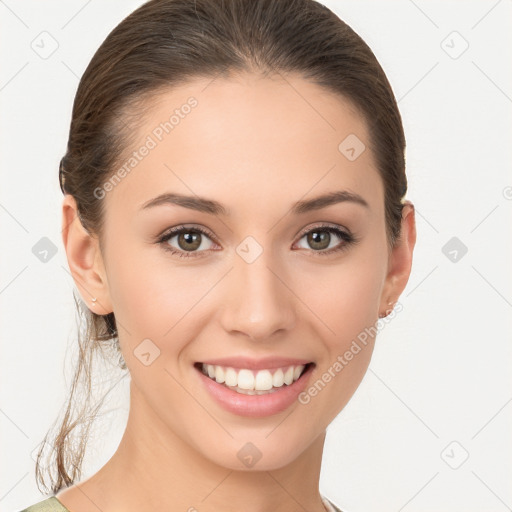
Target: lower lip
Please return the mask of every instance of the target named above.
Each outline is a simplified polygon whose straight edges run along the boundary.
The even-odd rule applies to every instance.
[[[261,417],[273,415],[282,412],[291,406],[306,386],[314,366],[312,363],[300,377],[300,378],[290,385],[283,384],[278,390],[271,393],[260,395],[248,395],[242,394],[230,389],[224,385],[218,383],[204,374],[196,367],[198,373],[207,390],[218,404],[228,411],[240,416],[255,417]]]

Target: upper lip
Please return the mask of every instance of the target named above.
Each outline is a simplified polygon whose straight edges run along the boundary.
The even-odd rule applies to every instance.
[[[256,370],[265,369],[281,368],[281,367],[305,365],[312,362],[311,360],[283,357],[268,357],[257,359],[246,357],[228,357],[224,358],[218,358],[201,361],[201,363],[206,364],[237,368],[243,368]]]

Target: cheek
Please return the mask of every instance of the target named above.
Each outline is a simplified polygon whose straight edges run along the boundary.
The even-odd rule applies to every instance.
[[[173,328],[202,298],[210,280],[214,284],[214,280],[198,267],[181,267],[164,257],[157,258],[145,257],[142,252],[138,262],[133,258],[118,259],[119,263],[109,278],[112,290],[112,298],[116,317],[124,324],[130,332],[148,338],[162,339],[166,333],[170,337]]]
[[[316,423],[320,417],[326,427],[350,400],[360,384],[367,370],[373,352],[375,331],[382,278],[382,267],[377,260],[368,260],[366,265],[360,263],[340,265],[335,271],[317,273],[315,280],[302,281],[303,295],[308,306],[319,318],[316,329],[318,333],[324,333],[321,338],[323,344],[324,354],[312,380],[299,401],[308,408],[309,413],[304,420],[304,428],[312,430],[319,427]]]
[[[320,332],[325,333],[325,340],[332,340],[333,347],[340,349],[367,327],[376,323],[382,284],[384,277],[384,263],[380,257],[369,257],[361,251],[352,254],[337,265],[325,266],[317,265],[315,272],[306,272],[298,274],[296,284],[297,294],[318,319]]]

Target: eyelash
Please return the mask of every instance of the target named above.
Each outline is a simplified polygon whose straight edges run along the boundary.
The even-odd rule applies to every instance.
[[[306,235],[312,232],[321,231],[325,231],[339,236],[344,242],[337,246],[328,250],[317,251],[311,250],[315,255],[322,256],[329,255],[347,250],[349,246],[357,243],[359,241],[354,236],[338,228],[328,224],[321,224],[305,231],[300,234],[299,241]],[[172,254],[182,258],[201,257],[196,255],[206,251],[191,251],[189,252],[178,250],[167,244],[168,240],[179,234],[193,232],[200,233],[215,241],[209,232],[199,227],[191,227],[179,226],[170,230],[165,234],[158,238],[157,243],[162,245],[162,248]]]

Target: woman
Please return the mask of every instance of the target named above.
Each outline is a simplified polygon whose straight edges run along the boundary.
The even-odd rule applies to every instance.
[[[80,512],[154,510],[335,511],[340,509],[319,493],[318,486],[326,428],[350,400],[369,366],[379,322],[391,313],[409,278],[416,235],[413,204],[406,200],[405,141],[400,115],[389,83],[374,55],[362,39],[330,10],[313,0],[149,0],[111,31],[94,56],[80,81],[74,104],[67,151],[62,160],[59,176],[63,194],[63,241],[71,272],[87,311],[88,326],[69,404],[81,371],[85,373],[92,354],[114,346],[121,365],[130,374],[130,410],[126,429],[115,455],[86,481],[79,481],[84,439],[77,449],[68,442],[78,419],[66,416],[53,444],[55,460],[49,469],[51,497],[26,509]],[[36,470],[42,484],[46,482],[41,466],[42,446]]]

